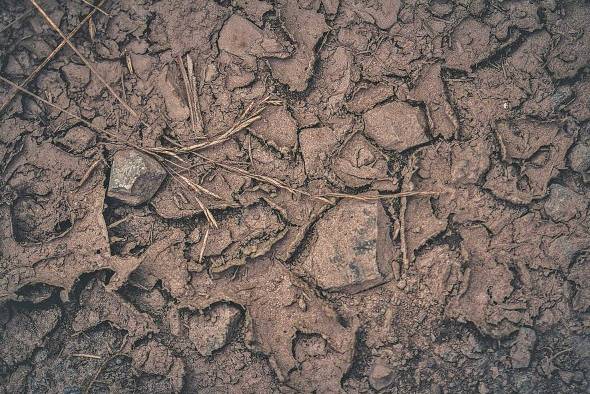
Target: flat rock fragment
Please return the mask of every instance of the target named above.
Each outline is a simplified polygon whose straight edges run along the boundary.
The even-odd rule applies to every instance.
[[[133,150],[121,150],[116,153],[113,158],[113,162],[107,195],[130,205],[136,206],[147,202],[152,198],[159,188],[166,175],[165,169],[153,158],[141,152]]]
[[[424,143],[428,142],[428,137],[426,133],[426,129],[427,121],[422,110],[403,102],[392,102],[374,108],[364,114],[365,130],[365,134],[385,150],[394,150],[400,152]]]
[[[362,291],[384,282],[390,273],[390,265],[393,254],[391,241],[389,235],[388,219],[379,201],[345,201],[338,204],[333,210],[328,212],[316,225],[315,230],[317,235],[307,257],[303,263],[302,267],[317,283],[320,287],[328,291],[343,291],[354,293]]]

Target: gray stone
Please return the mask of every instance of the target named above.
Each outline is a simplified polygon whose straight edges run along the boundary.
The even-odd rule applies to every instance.
[[[145,203],[152,198],[159,188],[166,175],[166,171],[157,160],[144,153],[134,150],[121,150],[114,154],[107,196],[117,199],[127,204],[135,206]]]
[[[229,342],[232,335],[239,326],[242,320],[242,312],[238,307],[228,304],[223,303],[214,306],[203,314],[192,316],[188,322],[189,331],[188,335],[191,342],[195,345],[197,352],[203,356],[209,356],[226,345]]]
[[[376,201],[363,201],[350,200],[341,202],[324,216],[317,224],[315,228],[315,241],[307,257],[303,263],[303,269],[311,276],[320,287],[328,291],[345,291],[351,293],[359,292],[383,283],[391,272],[391,264],[393,256],[393,248],[389,233],[389,220],[380,202]]]

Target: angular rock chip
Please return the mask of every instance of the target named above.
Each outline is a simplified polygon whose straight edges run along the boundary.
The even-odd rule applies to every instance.
[[[116,153],[113,158],[113,162],[107,195],[130,205],[136,206],[147,202],[152,198],[159,188],[166,175],[165,169],[153,158],[143,153],[133,150],[121,150]]]
[[[237,307],[226,303],[222,303],[214,306],[203,314],[190,317],[188,323],[189,330],[188,334],[189,338],[195,346],[197,351],[203,356],[209,356],[226,345],[231,340],[231,336],[239,326],[242,320],[242,311]]]
[[[302,266],[307,273],[312,276],[319,286],[328,291],[344,291],[352,293],[356,293],[383,283],[391,272],[390,264],[393,255],[392,244],[389,234],[389,220],[380,202],[376,201],[355,201],[342,201],[333,210],[328,212],[317,224],[315,229],[316,235],[313,245]]]
[[[426,134],[426,118],[422,110],[402,102],[392,102],[372,109],[364,114],[365,130],[365,134],[384,149],[388,150],[403,151],[409,148],[428,142],[428,137]]]

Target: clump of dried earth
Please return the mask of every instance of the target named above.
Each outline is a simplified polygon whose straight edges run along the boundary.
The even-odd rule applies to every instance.
[[[91,12],[91,20],[72,36],[72,43],[102,77],[98,78],[66,44],[32,79],[27,88],[47,102],[78,116],[74,118],[26,94],[11,98],[12,86],[0,82],[0,393],[386,392],[397,393],[582,393],[590,388],[590,5],[585,0],[429,0],[218,0],[100,1],[101,12],[82,1],[46,0],[37,2],[67,35]],[[28,1],[0,0],[0,76],[21,84],[63,40]],[[184,146],[215,139],[233,125],[247,106],[269,95],[281,104],[267,107],[256,122],[215,146],[181,158],[182,169],[148,153],[150,148]],[[141,116],[141,122],[113,97],[101,79]],[[359,197],[320,200],[305,195],[338,193]],[[386,197],[399,191],[439,192],[428,196]],[[218,225],[212,228],[195,198],[210,209]],[[180,183],[170,168],[211,193]],[[304,192],[294,194],[280,185]]]

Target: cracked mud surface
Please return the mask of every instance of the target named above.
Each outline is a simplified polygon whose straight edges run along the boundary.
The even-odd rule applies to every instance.
[[[13,86],[0,82],[0,393],[246,393],[295,392],[488,393],[583,393],[590,388],[590,3],[582,0],[501,1],[299,0],[154,1],[105,0],[97,11],[82,1],[45,0],[37,2],[66,35],[92,14],[70,41],[101,75],[100,79],[66,44],[25,87],[53,106],[20,92],[11,100]],[[20,85],[63,40],[29,2],[0,0],[0,75]],[[250,104],[270,95],[274,100],[253,123],[216,145],[182,157],[145,157],[151,148],[185,146],[216,139],[237,122]],[[143,119],[132,116],[108,91],[101,78]],[[199,186],[188,189],[170,167]],[[434,192],[401,198],[390,195],[401,192]],[[218,226],[209,223],[202,207],[209,208]]]

